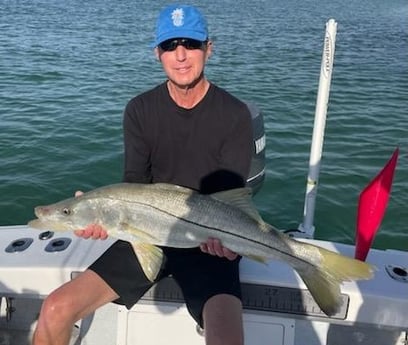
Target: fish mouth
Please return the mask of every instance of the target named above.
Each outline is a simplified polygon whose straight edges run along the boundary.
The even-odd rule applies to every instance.
[[[50,227],[50,221],[46,221],[43,219],[42,218],[44,215],[45,206],[38,206],[34,208],[34,213],[37,218],[30,221],[29,221],[27,225],[30,227],[37,229],[44,230],[48,230]]]
[[[47,212],[48,208],[45,206],[38,206],[34,208],[34,212],[35,216],[39,218],[47,214]]]
[[[27,225],[32,228],[40,230],[46,230],[63,231],[67,231],[72,230],[69,226],[59,222],[50,221],[48,220],[38,219],[34,219],[30,221],[29,221]]]
[[[49,222],[45,222],[40,219],[36,219],[29,221],[27,225],[32,228],[43,230],[48,230],[49,226]]]

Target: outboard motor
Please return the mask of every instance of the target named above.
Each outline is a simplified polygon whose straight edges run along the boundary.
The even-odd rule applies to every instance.
[[[251,114],[252,119],[253,133],[253,149],[252,158],[249,176],[247,182],[247,186],[251,187],[254,195],[260,190],[263,184],[265,177],[265,152],[266,140],[264,130],[264,122],[263,117],[258,107],[250,103],[246,103],[249,110]]]

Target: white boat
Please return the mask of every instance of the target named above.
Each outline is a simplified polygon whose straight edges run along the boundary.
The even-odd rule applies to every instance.
[[[271,261],[266,265],[243,258],[240,268],[243,293],[245,345],[399,345],[408,344],[408,251],[371,249],[366,260],[377,268],[373,279],[367,281],[347,282],[341,285],[342,298],[344,302],[340,311],[331,317],[326,316],[316,304],[301,279],[291,267],[281,262]],[[114,239],[99,241],[81,239],[69,232],[63,233],[41,232],[22,225],[0,227],[0,345],[24,345],[29,344],[43,299],[53,290],[69,280],[82,271],[109,247]],[[162,345],[166,344],[204,345],[202,333],[188,313],[180,290],[171,278],[167,278],[154,287],[131,309],[111,303],[99,309],[93,314],[75,325],[70,345]],[[331,19],[326,26],[325,48],[323,52],[322,67],[305,203],[305,217],[295,236],[300,235],[300,240],[310,242],[348,256],[354,256],[355,246],[313,239],[313,221],[314,201],[318,177],[328,92],[330,82],[335,36],[335,22]],[[263,161],[265,139],[263,135],[262,121],[256,108],[251,108],[254,121],[254,158],[249,183],[255,190],[261,185],[264,176]]]

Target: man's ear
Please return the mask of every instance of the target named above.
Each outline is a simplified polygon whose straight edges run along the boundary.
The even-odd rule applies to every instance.
[[[157,60],[160,61],[161,61],[159,49],[160,48],[156,47],[154,49],[154,53]]]
[[[209,59],[212,54],[213,42],[209,40],[207,43],[206,52],[206,62]]]

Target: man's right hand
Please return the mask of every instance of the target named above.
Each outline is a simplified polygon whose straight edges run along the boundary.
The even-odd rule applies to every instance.
[[[99,239],[103,240],[107,239],[108,235],[107,232],[101,225],[97,224],[90,224],[85,228],[74,231],[75,235],[76,235],[85,239],[89,239],[90,238],[95,239]],[[84,193],[81,191],[76,191],[75,193],[75,197],[81,196]]]
[[[85,228],[74,231],[75,235],[76,235],[85,239],[90,239],[88,238],[96,239],[100,239],[104,240],[108,238],[108,236],[107,232],[101,225],[97,224],[90,224]]]

